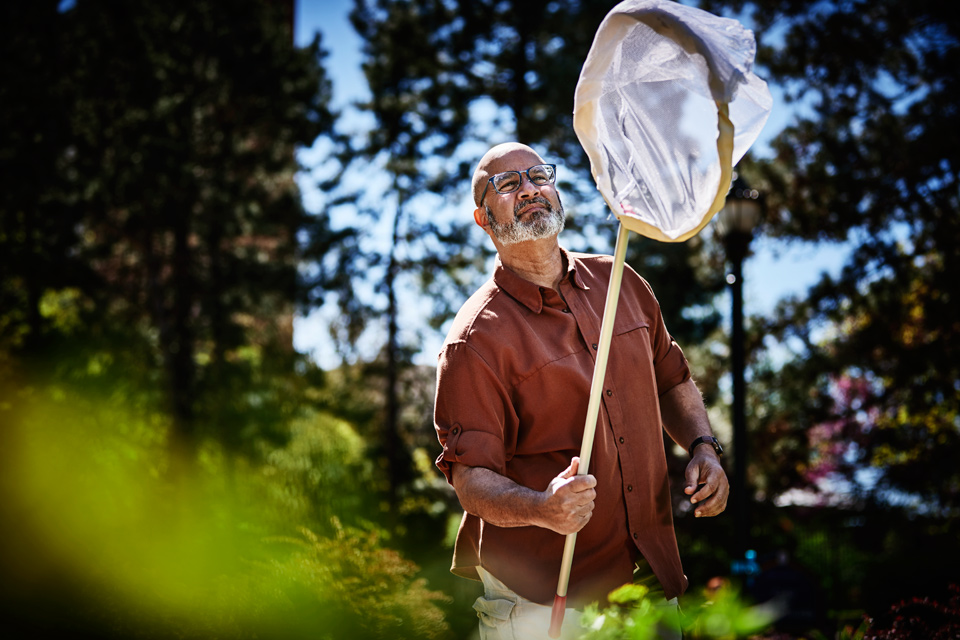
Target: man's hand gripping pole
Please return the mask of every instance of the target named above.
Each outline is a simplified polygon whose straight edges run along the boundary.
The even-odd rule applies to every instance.
[[[603,389],[609,351],[618,302],[628,240],[629,231],[621,222],[617,239],[612,270],[609,282],[601,325],[601,329],[581,447],[579,467],[576,475],[586,475],[588,472]],[[549,633],[551,638],[559,638],[566,608],[566,599],[577,533],[575,532],[566,536],[557,589],[552,611]]]

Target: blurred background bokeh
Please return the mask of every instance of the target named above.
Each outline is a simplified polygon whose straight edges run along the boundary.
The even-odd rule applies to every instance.
[[[596,28],[613,3],[578,0],[356,0],[355,4],[305,0],[38,0],[2,3],[0,17],[0,635],[125,638],[470,638],[478,586],[448,574],[460,504],[432,463],[439,451],[431,422],[436,351],[453,313],[489,272],[492,251],[470,217],[469,172],[491,143],[520,138],[558,162],[568,221],[562,244],[573,250],[611,252],[615,232],[571,127],[573,89]],[[634,237],[627,260],[656,290],[668,325],[688,356],[745,499],[718,519],[694,519],[680,492],[685,452],[669,443],[678,538],[690,586],[688,611],[729,611],[728,621],[756,604],[773,602],[777,615],[751,625],[694,626],[692,637],[821,638],[960,638],[960,534],[960,214],[960,21],[945,2],[704,0],[697,6],[744,21],[758,37],[758,70],[777,96],[774,130],[737,169],[764,206],[742,250],[749,298],[752,260],[776,261],[769,247],[842,257],[842,268],[804,274],[805,288],[730,312],[740,260],[715,224],[687,243],[667,245]],[[344,75],[325,45],[331,26],[352,29],[361,66],[352,74],[361,91],[337,100],[331,77]],[[732,326],[743,312],[743,338],[731,343]],[[736,382],[737,352],[744,353],[742,394]],[[622,628],[602,637],[632,637]]]

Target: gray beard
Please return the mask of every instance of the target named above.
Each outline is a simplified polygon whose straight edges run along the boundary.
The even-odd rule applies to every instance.
[[[523,242],[542,239],[559,234],[564,229],[565,219],[562,202],[555,208],[542,195],[532,200],[525,201],[516,205],[513,221],[501,224],[495,221],[489,206],[485,206],[487,218],[494,236],[502,245],[511,245]],[[548,207],[547,211],[526,221],[519,220],[517,216],[518,210],[532,202],[540,203]]]

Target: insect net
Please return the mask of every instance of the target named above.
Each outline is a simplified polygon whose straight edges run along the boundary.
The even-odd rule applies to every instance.
[[[575,94],[574,129],[591,162],[591,170],[602,195],[624,227],[661,241],[683,241],[695,235],[722,206],[731,183],[732,168],[755,142],[769,115],[773,103],[766,83],[751,72],[756,48],[753,33],[735,20],[718,17],[704,11],[665,0],[625,0],[611,10],[600,25],[580,75]]]

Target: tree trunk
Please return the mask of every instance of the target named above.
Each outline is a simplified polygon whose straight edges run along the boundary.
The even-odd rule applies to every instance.
[[[388,329],[388,337],[386,353],[386,411],[383,436],[388,473],[388,502],[393,515],[397,510],[397,490],[402,480],[402,466],[401,440],[399,436],[399,412],[398,381],[399,377],[398,336],[396,281],[398,269],[397,249],[399,244],[399,232],[404,203],[404,194],[398,189],[398,203],[394,221],[390,254],[385,282],[388,299],[387,319]]]
[[[527,13],[530,10],[518,2],[513,14],[518,18],[515,26],[518,38],[518,42],[514,60],[514,83],[512,95],[512,107],[515,117],[517,133],[517,141],[525,143],[532,143],[532,138],[527,111],[527,95],[528,91],[526,75],[529,68],[526,51],[531,29]]]
[[[195,381],[194,344],[190,319],[194,290],[191,276],[192,256],[189,244],[189,214],[185,209],[174,214],[174,225],[173,233],[174,247],[172,267],[170,322],[166,324],[168,331],[164,345],[165,367],[168,380],[173,423],[173,429],[170,435],[171,453],[187,466],[192,462],[195,445],[195,418],[193,409]]]

